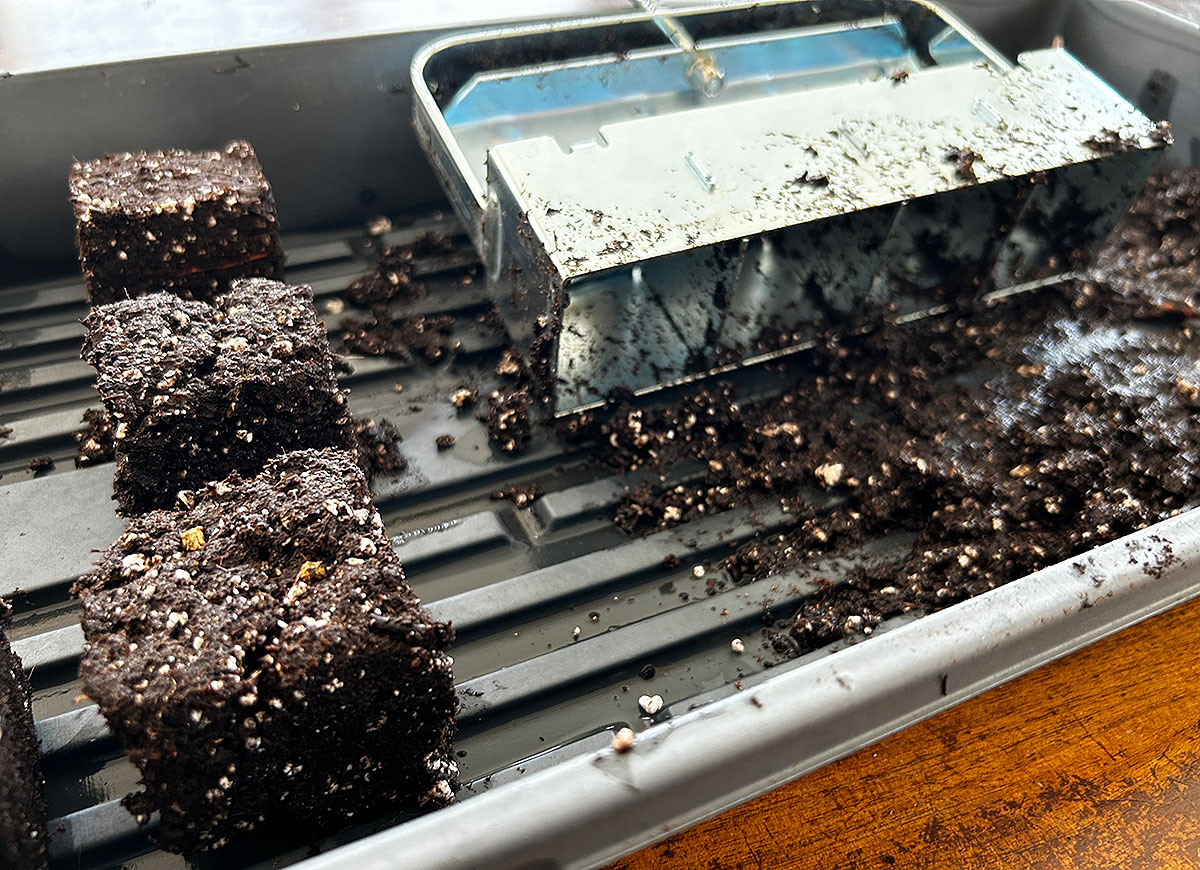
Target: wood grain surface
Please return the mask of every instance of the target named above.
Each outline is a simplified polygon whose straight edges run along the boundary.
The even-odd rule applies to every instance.
[[[868,748],[618,862],[612,870],[817,868],[824,870],[871,868],[1130,868],[1200,868],[1200,599],[1187,603],[929,719]]]

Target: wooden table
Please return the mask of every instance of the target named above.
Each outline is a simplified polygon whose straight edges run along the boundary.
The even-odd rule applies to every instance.
[[[620,861],[612,870],[679,870],[909,868],[1191,868],[1200,867],[1200,599],[1183,605],[949,710],[855,754]]]

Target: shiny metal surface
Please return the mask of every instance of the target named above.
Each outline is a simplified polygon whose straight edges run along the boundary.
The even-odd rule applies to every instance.
[[[658,20],[644,15],[481,32],[434,42],[414,59],[415,124],[449,197],[487,265],[492,295],[512,336],[543,373],[551,412],[562,415],[597,406],[617,391],[647,392],[800,344],[839,316],[853,326],[888,309],[907,315],[962,287],[1000,290],[1066,270],[1104,237],[1157,160],[1166,142],[1153,123],[1064,51],[1026,52],[1015,67],[934,5],[862,3],[831,7],[792,2],[726,10],[682,9],[671,20],[704,35],[698,43],[726,72],[719,98],[699,96],[683,71],[689,53],[656,33]]]

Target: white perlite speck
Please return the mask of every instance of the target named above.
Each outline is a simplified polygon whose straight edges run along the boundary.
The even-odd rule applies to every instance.
[[[704,565],[697,565],[692,568],[692,572],[694,576],[698,578],[703,576],[706,572]]]
[[[639,698],[638,703],[639,708],[644,715],[651,716],[655,715],[663,708],[664,704],[663,698],[656,693],[655,695],[643,695]]]
[[[142,554],[134,553],[125,556],[122,561],[122,569],[126,574],[139,573],[146,571],[148,566],[145,558]]]
[[[740,638],[736,638],[731,641],[730,647],[732,652],[739,654],[743,653],[745,649],[744,643]]]
[[[826,463],[818,466],[814,471],[815,475],[821,479],[826,485],[831,487],[836,485],[841,480],[844,470],[844,465],[841,463]]]

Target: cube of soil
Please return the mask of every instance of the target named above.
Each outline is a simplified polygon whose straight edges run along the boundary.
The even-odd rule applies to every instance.
[[[7,624],[9,608],[0,600],[0,769],[4,774],[0,779],[0,867],[16,870],[39,870],[47,865],[46,807],[42,795],[43,779],[40,768],[39,751],[30,704],[31,688],[21,662],[12,650],[3,628]]]
[[[121,513],[131,515],[176,503],[178,494],[238,471],[245,475],[257,473],[272,456],[308,446],[353,449],[354,440],[346,401],[336,382],[327,335],[315,312],[310,288],[260,279],[242,279],[211,305],[159,292],[94,308],[87,318],[83,358],[98,370],[97,388],[112,421],[117,465],[114,488]]]
[[[391,807],[436,807],[452,801],[457,771],[450,749],[456,700],[452,684],[449,625],[431,620],[410,588],[352,453],[306,450],[277,457],[254,479],[230,478],[203,487],[188,511],[154,511],[137,518],[73,590],[82,601],[86,643],[80,670],[85,687],[141,772],[144,790],[125,799],[139,820],[160,812],[159,842],[182,851],[219,846],[239,831],[281,829],[292,837],[323,831]]]
[[[114,154],[72,165],[69,182],[77,230],[77,245],[89,300],[96,305],[160,291],[206,300],[227,289],[233,279],[245,277],[282,278],[284,259],[273,195],[252,147],[246,142],[233,142],[221,151],[188,152],[178,150]]]

